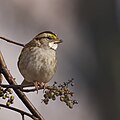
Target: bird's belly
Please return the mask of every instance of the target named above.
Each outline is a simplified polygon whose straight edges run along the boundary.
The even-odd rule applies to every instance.
[[[21,59],[21,62],[23,62],[23,65],[21,70],[20,70],[23,76],[27,81],[34,82],[36,81],[41,82],[48,83],[46,82],[50,81],[54,74],[56,70],[56,56],[55,51],[46,50],[36,49],[38,50],[34,49],[32,50],[34,51],[28,52],[30,53],[24,56],[21,57],[24,59]]]

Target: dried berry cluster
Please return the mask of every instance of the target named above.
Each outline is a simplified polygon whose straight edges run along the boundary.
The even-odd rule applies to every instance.
[[[72,109],[74,104],[78,104],[78,102],[77,101],[72,99],[72,98],[74,94],[74,93],[70,91],[68,87],[70,86],[68,85],[74,86],[73,82],[73,78],[72,80],[67,80],[69,81],[62,83],[64,84],[57,85],[57,82],[54,82],[54,84],[46,89],[45,90],[44,95],[44,99],[41,100],[46,104],[48,104],[49,100],[52,99],[53,101],[56,100],[56,97],[59,97],[61,102],[65,102],[68,107]]]
[[[11,89],[7,88],[9,89],[3,89],[1,86],[0,88],[0,96],[1,98],[6,100],[6,105],[9,106],[12,104],[13,104],[14,98],[14,96],[10,94],[12,94],[13,93]]]

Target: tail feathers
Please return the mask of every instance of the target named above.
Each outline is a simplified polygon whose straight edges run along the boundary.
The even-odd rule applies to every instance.
[[[23,86],[30,87],[35,85],[31,82],[29,82],[25,80],[20,84]]]

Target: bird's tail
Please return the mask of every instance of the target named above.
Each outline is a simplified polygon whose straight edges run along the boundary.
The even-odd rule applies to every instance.
[[[22,80],[24,81],[20,84],[23,86],[28,87],[34,86],[35,85],[31,82],[29,82],[25,80]]]

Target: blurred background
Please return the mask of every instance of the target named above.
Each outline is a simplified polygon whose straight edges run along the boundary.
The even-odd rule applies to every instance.
[[[118,0],[54,0],[0,0],[0,36],[19,42],[24,44],[28,42],[37,34],[43,31],[48,30],[55,32],[64,42],[59,47],[57,52],[58,60],[58,66],[57,71],[54,77],[49,84],[51,84],[55,81],[60,83],[69,79],[74,78],[75,80],[75,84],[74,88],[70,88],[75,92],[75,97],[79,102],[79,104],[74,106],[72,110],[58,100],[54,102],[52,100],[47,106],[42,103],[41,102],[43,92],[39,92],[39,94],[33,93],[27,93],[27,95],[32,102],[40,112],[44,116],[45,120],[87,120],[120,120],[120,32],[120,1]],[[22,82],[23,78],[19,72],[17,66],[18,57],[22,48],[22,47],[7,43],[1,40],[0,43],[0,49],[2,52],[9,69],[12,74],[16,79],[16,81],[19,85]],[[10,118],[13,120],[21,119],[19,114],[2,108],[0,111],[0,120],[6,120]],[[16,96],[14,106],[21,109],[28,111],[24,106],[20,100]],[[1,99],[0,102],[2,103],[6,102]],[[31,119],[26,117],[26,120],[30,120]],[[5,79],[3,83],[6,83]]]

